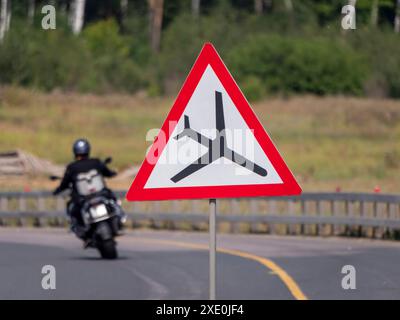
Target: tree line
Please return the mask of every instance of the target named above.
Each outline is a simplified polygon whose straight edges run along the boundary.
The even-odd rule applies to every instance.
[[[250,99],[257,99],[269,94],[289,94],[296,93],[368,95],[379,96],[400,97],[400,81],[398,75],[400,71],[400,0],[143,0],[0,0],[0,83],[33,87],[45,90],[61,89],[94,92],[124,91],[129,92],[144,90],[150,95],[158,95],[175,92],[184,79],[204,41],[213,42]],[[45,31],[41,29],[42,7],[50,4],[56,8],[57,30]],[[343,30],[341,26],[342,8],[346,5],[356,6],[357,30]]]
[[[10,26],[13,9],[20,14],[25,11],[28,23],[33,24],[36,8],[48,4],[56,6],[60,14],[67,16],[73,34],[79,34],[86,23],[98,19],[113,17],[122,25],[123,19],[128,16],[130,11],[138,9],[142,11],[145,6],[149,22],[149,40],[152,50],[156,52],[160,50],[161,37],[163,26],[163,20],[165,12],[165,7],[171,11],[181,10],[190,4],[190,9],[194,19],[220,2],[227,1],[241,10],[252,11],[258,15],[267,15],[282,6],[290,16],[296,10],[297,4],[290,0],[185,0],[105,0],[101,1],[87,0],[52,0],[48,1],[34,0],[17,1],[13,0],[1,0],[0,13],[0,40],[3,39]],[[308,0],[304,2],[322,18],[329,21],[331,17],[337,17],[339,7],[348,4],[353,6],[362,11],[364,16],[369,12],[369,22],[371,26],[377,27],[380,19],[384,22],[392,22],[394,32],[400,33],[400,0],[354,0],[312,1]],[[168,19],[173,18],[170,13]]]

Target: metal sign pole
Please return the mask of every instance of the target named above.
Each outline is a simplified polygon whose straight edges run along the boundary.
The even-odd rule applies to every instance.
[[[216,300],[216,199],[210,199],[209,202],[210,206],[209,223],[209,300]]]

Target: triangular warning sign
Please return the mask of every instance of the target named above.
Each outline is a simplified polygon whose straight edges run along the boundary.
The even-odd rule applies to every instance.
[[[239,197],[293,195],[301,193],[301,189],[288,168],[213,46],[209,44],[205,44],[162,127],[148,153],[126,196],[128,201]]]

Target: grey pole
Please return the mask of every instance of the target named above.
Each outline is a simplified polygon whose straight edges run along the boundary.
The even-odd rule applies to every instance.
[[[209,296],[210,300],[216,300],[216,199],[210,199],[209,202],[210,206],[209,225],[209,247],[210,245],[209,252]]]

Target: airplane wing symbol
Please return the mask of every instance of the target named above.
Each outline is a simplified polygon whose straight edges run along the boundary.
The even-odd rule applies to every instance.
[[[215,90],[216,123],[217,135],[215,139],[210,139],[190,128],[189,116],[184,115],[184,127],[183,131],[174,137],[177,140],[184,137],[188,137],[208,148],[207,152],[188,166],[171,178],[174,183],[176,183],[220,158],[224,157],[241,166],[261,176],[267,176],[267,170],[227,147],[225,129],[225,122],[223,108],[222,93]]]

